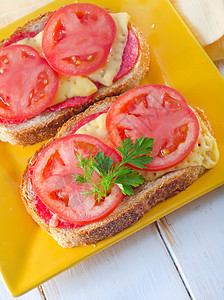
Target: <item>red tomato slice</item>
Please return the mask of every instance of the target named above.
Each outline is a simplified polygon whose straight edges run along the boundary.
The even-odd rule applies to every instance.
[[[175,90],[169,87],[158,85],[148,85],[135,88],[122,95],[117,101],[112,104],[106,119],[106,124],[108,135],[115,147],[120,146],[121,141],[128,137],[134,141],[141,136],[154,138],[154,144],[152,153],[153,161],[147,167],[148,170],[155,171],[169,168],[179,163],[187,156],[194,146],[198,138],[199,132],[199,123],[197,118],[186,102],[182,95]]]
[[[50,68],[45,59],[40,57],[38,52],[31,47],[23,45],[11,45],[0,50],[0,118],[10,120],[24,120],[34,116],[45,110],[53,100],[57,91],[58,85],[58,75]]]
[[[91,155],[95,155],[98,151],[103,151],[107,155],[113,158],[115,163],[120,163],[120,156],[112,149],[96,138],[89,135],[76,135],[70,135],[60,139],[56,140],[41,152],[36,161],[33,167],[32,180],[33,188],[36,194],[41,200],[50,210],[58,215],[62,220],[81,225],[87,224],[103,218],[113,211],[118,205],[122,199],[123,195],[120,189],[116,185],[112,186],[110,194],[100,203],[96,203],[95,199],[91,196],[85,197],[81,193],[90,189],[89,183],[75,183],[72,175],[83,172],[82,168],[77,168],[77,159],[75,155],[78,151],[83,157],[87,157]],[[98,178],[96,173],[93,174],[95,181]]]
[[[63,6],[52,15],[45,26],[43,35],[42,46],[43,52],[50,65],[59,73],[72,76],[89,74],[101,67],[106,61],[116,34],[116,24],[111,16],[103,9],[95,5],[86,3],[76,3],[67,6]]]

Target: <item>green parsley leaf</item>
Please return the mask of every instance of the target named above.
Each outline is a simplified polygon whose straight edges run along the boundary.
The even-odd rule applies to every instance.
[[[82,174],[77,174],[73,175],[74,180],[81,183],[84,183],[88,182],[87,178]]]
[[[130,185],[117,183],[117,185],[121,190],[124,195],[129,195],[133,194],[133,190],[131,186]]]
[[[102,176],[104,176],[108,175],[110,169],[113,163],[113,159],[110,157],[106,155],[107,156],[104,156],[104,152],[99,151],[94,158],[93,166],[96,171]]]
[[[132,187],[136,187],[144,183],[145,182],[145,178],[136,171],[135,171],[131,168],[127,168],[129,169],[129,173],[123,174],[122,173],[117,176],[113,182],[117,184],[122,191],[124,195],[128,195],[133,194],[133,190]]]
[[[78,161],[77,168],[83,168],[84,174],[77,174],[73,176],[76,183],[91,183],[91,189],[82,193],[87,197],[91,194],[98,202],[106,198],[112,184],[116,184],[120,188],[124,195],[129,195],[133,194],[133,187],[137,187],[145,182],[145,178],[134,169],[125,164],[130,164],[141,169],[146,168],[146,165],[152,161],[151,153],[154,139],[146,137],[141,137],[133,143],[130,138],[128,138],[121,142],[121,147],[116,147],[117,151],[121,154],[122,160],[119,165],[114,165],[113,159],[100,151],[93,157],[91,156],[84,159],[81,154],[76,154]],[[93,171],[97,172],[99,175],[97,182],[94,182],[92,177]]]
[[[129,137],[120,143],[122,147],[118,147],[116,148],[118,152],[122,155],[122,160],[123,164],[127,164],[125,163],[131,164],[139,168],[146,168],[146,166],[144,166],[148,164],[152,161],[152,157],[151,156],[145,154],[149,154],[151,153],[154,139],[146,137],[140,137],[138,140],[137,138],[134,144]]]
[[[118,175],[114,181],[114,183],[129,184],[131,186],[137,187],[138,186],[143,183],[144,183],[145,180],[143,176],[138,173],[140,172],[137,172],[130,168],[133,171],[129,173],[130,174],[124,176],[122,175]]]

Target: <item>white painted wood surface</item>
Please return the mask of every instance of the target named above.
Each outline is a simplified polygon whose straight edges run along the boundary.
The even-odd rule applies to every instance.
[[[220,300],[224,298],[224,185],[153,224],[107,249],[84,261],[47,282],[40,287],[18,298],[20,300],[41,300],[100,299],[172,299],[201,299],[205,300],[210,299]],[[23,6],[20,10],[26,13],[50,1],[23,0],[33,6]],[[1,278],[0,279],[0,300],[8,300],[15,299],[10,296]],[[7,17],[6,11],[0,15],[0,21],[8,22],[13,20],[15,11],[12,9]],[[224,76],[224,62],[217,62],[217,66]],[[8,6],[12,5],[12,1],[5,2]]]
[[[83,299],[87,300],[110,299],[149,299],[153,300],[162,299],[171,299],[173,300],[190,299],[186,290],[170,257],[154,224],[153,224],[133,235],[88,259],[49,281],[42,286],[45,295],[48,300],[64,300]]]
[[[158,226],[164,239],[164,241],[178,267],[180,272],[184,278],[186,284],[189,288],[192,298],[197,300],[212,299],[218,300],[224,299],[224,184],[223,186],[192,202],[188,205],[165,217],[158,221]]]

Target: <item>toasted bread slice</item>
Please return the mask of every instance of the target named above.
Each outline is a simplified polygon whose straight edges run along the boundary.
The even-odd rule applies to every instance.
[[[139,42],[139,55],[135,65],[131,71],[118,80],[110,87],[101,86],[91,99],[87,103],[73,107],[65,108],[59,111],[44,111],[36,116],[26,121],[16,124],[6,124],[0,123],[0,140],[7,142],[24,146],[31,145],[52,137],[56,134],[59,127],[74,115],[80,113],[92,104],[109,96],[117,95],[126,91],[138,85],[145,76],[149,68],[150,57],[148,44],[140,31],[132,22],[129,22],[128,27],[136,36]],[[46,21],[53,12],[47,12],[34,19],[27,21],[23,27],[19,27],[9,38],[0,42],[0,48],[12,37],[18,34],[28,32],[40,32],[43,28]]]
[[[76,123],[83,118],[95,113],[104,111],[118,97],[111,97],[97,103],[88,108],[86,111],[72,118],[62,126],[56,137],[50,140],[37,151],[29,161],[26,169],[23,175],[21,186],[21,197],[26,208],[36,222],[45,230],[54,237],[59,244],[64,247],[72,247],[93,244],[110,237],[130,226],[134,224],[141,218],[154,206],[158,203],[166,200],[184,190],[202,175],[206,169],[201,165],[190,167],[175,171],[170,172],[153,181],[147,181],[139,187],[134,190],[134,194],[129,196],[125,196],[122,201],[118,206],[111,214],[99,221],[74,229],[65,229],[55,228],[46,224],[38,215],[35,206],[35,202],[36,196],[33,190],[29,177],[29,169],[35,160],[40,151],[56,139],[67,135],[71,132]],[[214,135],[210,124],[204,114],[200,109],[196,108],[197,113],[199,117],[203,122],[211,135]]]

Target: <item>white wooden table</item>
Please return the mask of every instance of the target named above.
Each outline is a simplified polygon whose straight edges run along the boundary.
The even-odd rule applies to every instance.
[[[17,299],[24,300],[49,300],[92,299],[145,299],[156,300],[165,299],[180,300],[184,299],[223,300],[224,296],[224,186],[221,187],[196,200],[127,238],[73,267]],[[2,280],[0,278],[0,300],[16,299],[10,296]],[[218,63],[217,65],[224,75],[224,64]],[[7,15],[6,22],[12,20]],[[48,1],[39,1],[42,5]]]

